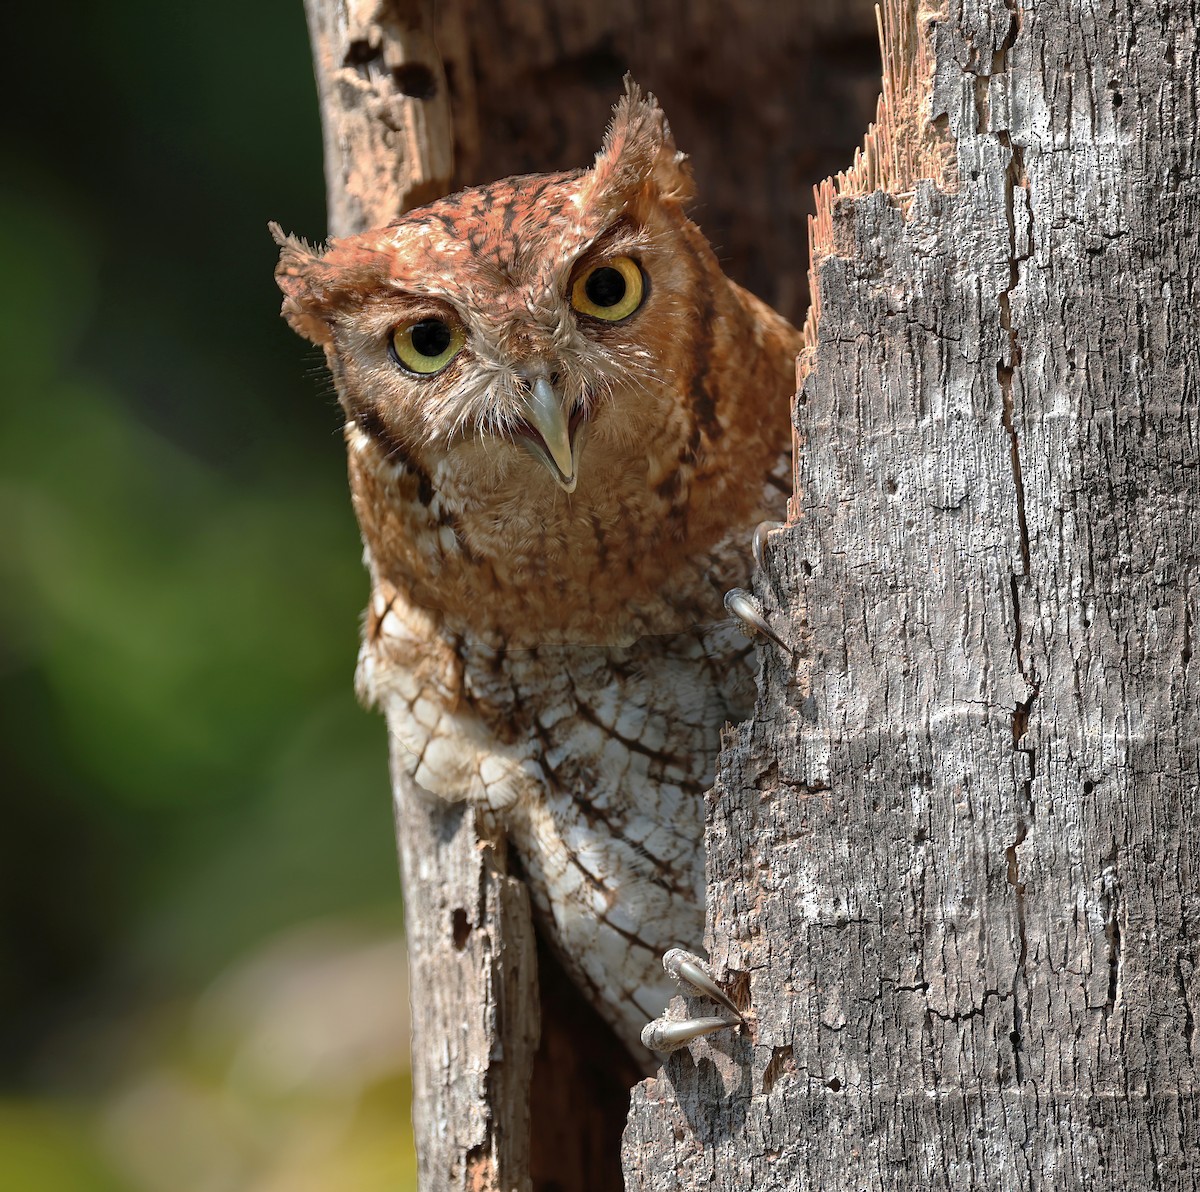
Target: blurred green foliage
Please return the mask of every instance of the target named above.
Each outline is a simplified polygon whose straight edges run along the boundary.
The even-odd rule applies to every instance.
[[[268,218],[316,239],[325,229],[318,120],[302,6],[294,0],[175,6],[128,0],[119,5],[73,4],[53,22],[25,7],[5,16],[11,114],[0,181],[0,735],[5,806],[0,846],[0,1043],[8,1105],[0,1114],[0,1186],[26,1189],[110,1187],[99,1177],[9,1177],[15,1138],[29,1151],[44,1133],[46,1162],[64,1173],[90,1149],[73,1131],[75,1110],[52,1111],[34,1097],[96,1103],[140,1048],[169,1047],[161,1006],[185,1004],[222,970],[288,924],[334,915],[398,929],[399,914],[383,724],[354,705],[351,679],[366,582],[346,490],[337,408],[318,358],[279,321]]]

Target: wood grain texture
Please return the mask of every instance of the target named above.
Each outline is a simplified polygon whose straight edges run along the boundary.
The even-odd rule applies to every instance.
[[[451,187],[456,153],[447,72],[466,51],[456,8],[435,9],[433,0],[305,0],[322,120],[328,201],[328,233],[340,237],[387,224],[405,210],[445,194]],[[469,126],[464,123],[460,136],[469,136]]]
[[[398,846],[405,889],[405,919],[412,987],[413,1049],[413,1120],[422,1188],[473,1189],[528,1187],[530,1082],[539,1038],[537,959],[526,885],[508,873],[505,844],[482,829],[473,809],[429,798],[418,790],[393,758]]]
[[[1060,0],[961,0],[932,15],[897,4],[909,56],[929,37],[928,115],[957,147],[957,184],[896,178],[895,193],[848,194],[833,201],[815,271],[822,310],[797,412],[799,524],[774,540],[760,595],[802,624],[809,640],[809,685],[771,664],[753,722],[739,728],[724,756],[707,832],[711,952],[720,969],[749,992],[752,1025],[743,1039],[695,1044],[637,1090],[624,1145],[629,1189],[820,1189],[1195,1188],[1200,1184],[1195,1048],[1200,690],[1192,646],[1200,605],[1200,370],[1197,4],[1181,2],[1096,9]]]

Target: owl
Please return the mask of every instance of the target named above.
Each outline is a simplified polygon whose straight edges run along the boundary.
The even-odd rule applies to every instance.
[[[372,586],[356,681],[362,699],[384,710],[398,767],[434,797],[480,804],[501,824],[519,858],[541,927],[575,982],[635,1053],[648,1019],[652,1046],[730,1023],[725,1016],[674,1024],[660,1018],[679,976],[733,1008],[691,953],[704,930],[704,795],[712,785],[722,726],[752,714],[755,648],[725,606],[728,590],[750,574],[754,527],[782,516],[790,489],[790,404],[801,335],[779,315],[725,276],[708,241],[686,213],[693,178],[656,101],[629,82],[591,169],[508,178],[433,202],[387,226],[314,249],[276,229],[284,316],[298,333],[324,349],[344,411],[350,482]],[[735,593],[729,607],[765,629],[750,597]]]

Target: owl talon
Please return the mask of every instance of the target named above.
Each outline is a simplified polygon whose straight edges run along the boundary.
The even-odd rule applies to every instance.
[[[785,523],[777,521],[763,521],[756,526],[752,539],[752,553],[756,567],[765,573],[768,569],[766,555],[767,542],[769,534],[784,527]]]
[[[735,588],[725,594],[724,603],[726,610],[741,621],[746,632],[751,636],[759,632],[767,637],[790,655],[794,652],[770,626],[763,615],[754,596],[744,589]]]
[[[689,985],[698,992],[714,1001],[735,1015],[739,1020],[743,1019],[741,1011],[715,981],[702,960],[693,954],[681,948],[672,948],[664,954],[662,962],[665,972],[674,980]]]
[[[672,948],[665,953],[662,961],[664,970],[670,978],[710,999],[731,1013],[735,1020],[713,1016],[679,1019],[672,1019],[665,1015],[647,1024],[642,1030],[641,1040],[648,1049],[662,1053],[669,1053],[699,1038],[723,1029],[737,1030],[744,1022],[741,1012],[713,978],[704,961],[682,948]]]
[[[641,1033],[641,1042],[650,1050],[661,1053],[670,1053],[697,1039],[720,1030],[737,1028],[740,1024],[723,1018],[711,1017],[677,1020],[673,1020],[663,1017],[646,1024]]]

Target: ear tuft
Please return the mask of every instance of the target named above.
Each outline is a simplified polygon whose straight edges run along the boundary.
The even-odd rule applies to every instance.
[[[330,327],[321,313],[324,303],[322,281],[326,272],[320,252],[301,238],[284,234],[278,223],[270,222],[268,227],[274,240],[281,250],[275,273],[276,281],[284,295],[281,313],[293,330],[314,344],[323,345],[331,341]]]
[[[595,200],[618,206],[644,196],[683,204],[694,194],[693,178],[684,154],[677,150],[666,118],[654,96],[645,92],[626,74],[625,79],[626,93],[618,102],[593,169],[592,192]]]

